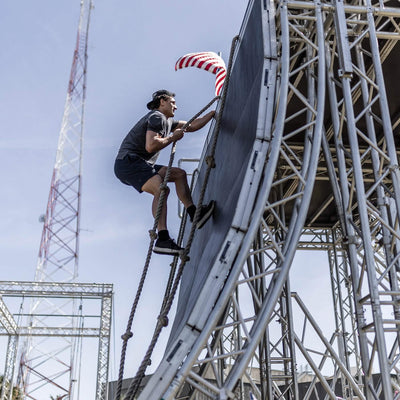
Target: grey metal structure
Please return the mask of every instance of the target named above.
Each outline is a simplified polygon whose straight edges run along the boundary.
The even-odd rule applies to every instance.
[[[54,338],[59,341],[65,339],[69,341],[73,339],[92,338],[98,339],[97,375],[96,384],[96,400],[105,400],[107,396],[107,391],[109,360],[113,290],[113,284],[58,283],[50,282],[20,282],[0,281],[0,336],[9,336],[4,376],[3,385],[7,382],[13,386],[18,346],[18,339],[26,337],[34,337],[39,340]],[[62,304],[67,300],[80,301],[80,309],[86,309],[86,305],[91,310],[90,317],[84,314],[73,316],[82,322],[72,329],[66,322],[72,315],[52,315],[53,321],[52,327],[45,323],[41,325],[26,325],[27,318],[19,318],[25,316],[18,315],[18,311],[14,313],[22,323],[15,321],[4,300],[8,298],[31,299],[45,299],[56,304],[58,299]],[[51,315],[33,314],[34,318],[47,320]],[[41,397],[40,387],[31,393],[32,398]],[[0,399],[9,399],[3,386]],[[98,311],[93,311],[93,300],[97,306]],[[47,379],[53,379],[50,371]],[[62,386],[58,385],[58,390],[63,391]],[[63,395],[68,395],[68,391],[64,391]],[[51,344],[47,339],[47,345]],[[96,365],[94,359],[92,365]],[[44,378],[40,377],[39,381]]]
[[[2,295],[0,298],[0,324],[5,331],[8,336],[8,341],[6,357],[5,363],[5,367],[2,384],[0,390],[0,399],[4,400],[8,397],[8,393],[12,392],[13,381],[15,368],[15,364],[17,352],[18,340],[18,325],[3,299]]]
[[[310,399],[316,393],[317,381],[326,399],[399,399],[400,335],[400,290],[399,286],[400,232],[400,180],[397,149],[400,118],[400,80],[395,76],[400,62],[400,9],[393,3],[382,1],[288,1],[250,0],[245,16],[236,53],[223,117],[221,139],[230,138],[232,146],[217,148],[215,173],[223,187],[225,178],[232,192],[224,192],[228,210],[218,209],[213,225],[198,233],[198,250],[193,251],[183,277],[176,316],[165,356],[139,396],[139,400],[206,399],[249,399],[242,382],[250,385],[255,399]],[[326,251],[330,269],[336,329],[329,339],[325,338],[319,326],[297,294],[291,292],[288,274],[297,249]],[[235,160],[243,146],[235,147],[235,140],[246,144],[249,149],[237,177],[239,189],[228,180],[236,165],[226,167],[223,151],[232,151],[231,158]],[[305,361],[316,376],[304,394],[300,392],[297,367],[299,358]],[[209,147],[206,143],[195,188],[200,185]],[[211,181],[208,197],[219,196],[218,185]]]

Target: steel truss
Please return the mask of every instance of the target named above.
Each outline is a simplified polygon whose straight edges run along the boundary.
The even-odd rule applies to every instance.
[[[400,9],[368,0],[354,2],[278,1],[250,1],[249,7],[262,7],[265,69],[269,75],[262,78],[258,130],[263,132],[253,144],[265,161],[258,166],[263,172],[252,176],[252,188],[245,182],[227,241],[231,243],[228,252],[219,255],[189,320],[190,330],[185,328],[142,392],[140,399],[249,399],[249,390],[257,400],[322,398],[315,392],[322,389],[324,398],[390,399],[397,398],[400,361],[399,258],[400,177],[393,131],[399,124],[400,119],[391,120],[382,66],[400,39]],[[297,249],[326,251],[330,270],[336,329],[328,340],[297,293],[291,293],[288,273]],[[315,374],[305,393],[300,394],[297,361],[301,356]],[[269,143],[266,151],[261,144]]]
[[[88,34],[93,0],[81,0],[79,24],[61,127],[46,212],[43,218],[43,227],[38,260],[35,273],[35,282],[76,282],[78,274],[81,194],[81,174],[86,87]],[[38,387],[47,385],[53,390],[60,387],[68,393],[66,398],[72,400],[76,398],[74,393],[80,345],[77,335],[64,335],[65,329],[59,334],[64,336],[57,350],[50,346],[45,338],[38,339],[36,335],[40,334],[47,321],[49,328],[53,323],[53,315],[70,315],[70,320],[64,324],[69,326],[70,332],[76,332],[80,329],[77,325],[78,317],[75,297],[64,297],[55,304],[52,299],[40,297],[33,298],[29,312],[32,316],[29,325],[31,334],[24,338],[24,345],[21,355],[18,383],[23,389],[25,397],[33,398]]]
[[[92,338],[98,338],[99,343],[98,348],[96,392],[96,400],[107,399],[108,365],[110,345],[113,285],[107,284],[61,283],[37,282],[16,282],[0,281],[0,336],[9,336],[4,376],[1,400],[8,399],[7,393],[11,393],[17,356],[19,338],[36,336],[39,340],[45,338],[67,339],[68,340],[85,337]],[[82,314],[79,318],[82,322],[76,325],[73,329],[63,323],[72,317],[65,314],[63,318],[58,314],[58,319],[53,315],[53,327],[45,323],[36,326],[18,324],[13,315],[8,309],[3,299],[11,297],[23,299],[28,298],[42,299],[54,302],[58,299],[72,299],[80,302],[80,309],[84,308],[83,303],[90,300],[100,302],[99,306],[100,311],[91,313],[90,318],[91,322],[83,324],[83,320],[87,321],[89,317]],[[47,374],[46,376],[38,375],[39,382],[46,378],[60,390],[64,388],[59,384],[57,375]],[[40,320],[46,320],[48,316],[41,314],[32,316]],[[6,382],[12,386],[10,391],[5,390]],[[32,398],[37,395],[33,389],[31,393]],[[78,319],[78,312],[74,316]],[[53,358],[57,358],[56,351]],[[38,384],[36,389],[41,388]],[[65,393],[69,394],[66,388]],[[90,308],[94,308],[91,303]]]

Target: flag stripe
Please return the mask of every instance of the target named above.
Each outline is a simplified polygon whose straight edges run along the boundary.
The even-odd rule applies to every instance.
[[[194,67],[205,70],[212,73],[216,75],[215,90],[216,95],[220,94],[226,75],[226,69],[225,64],[222,58],[213,52],[200,52],[196,53],[189,53],[183,56],[178,59],[175,65],[175,70],[182,69],[188,67]]]

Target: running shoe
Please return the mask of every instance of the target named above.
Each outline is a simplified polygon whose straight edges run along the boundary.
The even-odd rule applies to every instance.
[[[203,226],[208,220],[211,217],[215,207],[215,201],[209,201],[211,202],[207,205],[202,205],[201,208],[200,213],[196,227],[198,228],[196,229],[201,229]]]
[[[153,249],[153,252],[158,254],[173,255],[179,255],[183,250],[184,249],[177,245],[173,239],[169,238],[170,239],[164,240],[157,239]]]

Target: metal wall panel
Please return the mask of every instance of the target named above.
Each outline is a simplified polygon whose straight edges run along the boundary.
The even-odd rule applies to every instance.
[[[237,205],[237,201],[239,196],[256,135],[256,131],[260,90],[260,82],[262,78],[264,57],[262,40],[261,7],[257,1],[250,14],[245,32],[240,41],[232,72],[218,140],[215,160],[216,166],[211,173],[206,192],[204,204],[213,199],[216,203],[214,218],[205,225],[202,229],[197,231],[190,252],[190,261],[186,265],[182,279],[176,315],[169,342],[170,345],[186,323],[196,300],[229,230]],[[194,192],[195,203],[199,195],[207,166],[203,162]],[[186,238],[191,227],[187,226]],[[209,147],[206,154],[210,153]]]

